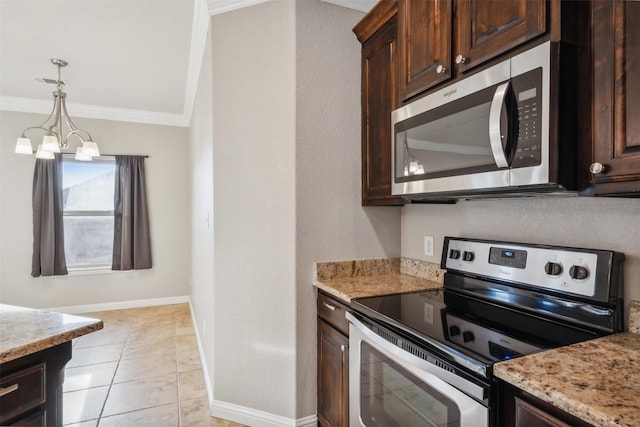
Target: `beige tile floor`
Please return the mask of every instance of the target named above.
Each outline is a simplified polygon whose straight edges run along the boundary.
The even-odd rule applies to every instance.
[[[167,427],[236,427],[241,425],[210,417],[202,368],[188,304],[162,306],[88,313],[86,315],[104,320],[104,329],[76,339],[73,344],[73,355],[65,370],[63,411],[65,427],[136,427],[140,426]]]

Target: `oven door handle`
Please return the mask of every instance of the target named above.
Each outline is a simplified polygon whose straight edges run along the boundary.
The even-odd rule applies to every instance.
[[[381,348],[410,363],[419,364],[421,369],[445,382],[446,383],[481,401],[486,398],[485,388],[481,386],[474,384],[457,375],[409,353],[397,346],[389,342],[372,331],[364,325],[355,317],[347,311],[346,318],[357,331]]]
[[[504,148],[503,139],[508,137],[508,131],[506,135],[502,135],[501,128],[501,119],[503,110],[505,107],[505,101],[509,88],[510,82],[507,81],[497,87],[492,100],[490,108],[489,121],[489,137],[491,150],[496,164],[499,168],[504,168],[509,166]]]

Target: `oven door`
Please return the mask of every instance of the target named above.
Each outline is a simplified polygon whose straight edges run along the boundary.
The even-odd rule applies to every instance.
[[[349,384],[350,426],[383,427],[410,426],[485,427],[489,425],[489,409],[482,402],[488,390],[477,384],[472,383],[450,371],[413,355],[382,338],[365,326],[354,317],[348,314],[350,350],[349,365]]]

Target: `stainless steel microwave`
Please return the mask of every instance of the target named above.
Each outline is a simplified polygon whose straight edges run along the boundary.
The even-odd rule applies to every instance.
[[[575,51],[572,47],[552,42],[546,42],[417,100],[392,112],[392,193],[411,199],[467,198],[538,193],[564,193],[575,190],[576,98]]]

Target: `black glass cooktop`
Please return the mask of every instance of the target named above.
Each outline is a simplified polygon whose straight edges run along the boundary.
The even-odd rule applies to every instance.
[[[429,342],[439,342],[440,353],[443,347],[462,353],[488,365],[496,362],[558,346],[570,344],[599,336],[596,332],[565,324],[536,314],[528,313],[477,298],[471,298],[446,289],[434,289],[426,291],[356,299],[352,303],[353,308],[368,317],[401,330],[405,334],[429,347]]]

